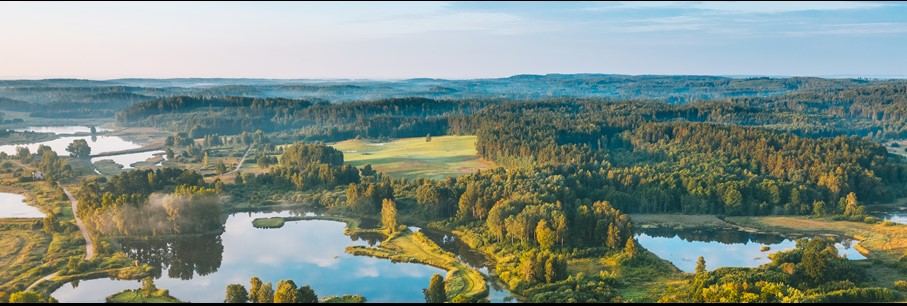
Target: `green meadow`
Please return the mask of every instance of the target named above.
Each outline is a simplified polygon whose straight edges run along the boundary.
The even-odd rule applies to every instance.
[[[344,159],[346,163],[357,167],[371,164],[376,171],[383,172],[395,177],[413,178],[424,177],[439,179],[471,173],[476,171],[496,167],[493,163],[479,158],[475,149],[476,136],[436,136],[427,143],[425,137],[398,139],[388,142],[378,142],[367,140],[348,140],[330,145],[344,152]]]

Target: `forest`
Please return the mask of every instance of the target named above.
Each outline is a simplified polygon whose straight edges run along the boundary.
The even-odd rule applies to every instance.
[[[77,80],[0,81],[0,110],[31,113],[31,117],[104,117],[120,128],[152,128],[171,132],[159,145],[173,167],[145,167],[108,175],[78,173],[91,153],[87,143],[72,143],[70,159],[42,146],[34,154],[27,149],[0,157],[42,170],[44,178],[18,173],[18,181],[70,182],[77,187],[78,214],[93,235],[112,242],[97,247],[106,257],[120,252],[135,260],[165,268],[171,277],[185,279],[217,272],[223,258],[197,256],[189,250],[195,244],[222,251],[221,234],[227,213],[257,208],[307,206],[347,218],[394,220],[381,233],[390,241],[407,233],[404,224],[446,230],[493,260],[497,280],[526,302],[624,302],[638,286],[669,279],[674,283],[646,293],[649,301],[684,302],[852,302],[901,300],[904,294],[878,285],[862,268],[840,256],[832,240],[799,239],[795,248],[770,254],[770,262],[756,268],[720,268],[708,272],[705,260],[693,275],[684,273],[639,245],[637,229],[629,214],[703,214],[724,217],[790,216],[875,225],[883,223],[868,214],[865,206],[892,202],[907,195],[907,164],[901,156],[889,152],[891,141],[907,137],[907,83],[896,80],[631,76],[607,75],[525,75],[502,79],[461,81],[418,79],[395,82],[342,81],[312,84],[292,81],[218,79],[81,81]],[[347,154],[362,154],[335,149],[330,143],[354,139],[374,140],[376,145],[396,138],[433,137],[475,135],[476,156],[496,167],[441,179],[394,177],[367,166],[355,167],[345,163]],[[250,289],[236,283],[226,290],[228,301],[316,300],[289,280],[278,283],[277,296],[254,280]],[[462,296],[444,296],[435,278],[425,293],[427,301],[467,300]],[[160,237],[195,235],[187,244],[155,242]],[[228,165],[248,150],[254,168]],[[151,240],[134,245],[129,239]],[[207,86],[178,86],[198,82]]]

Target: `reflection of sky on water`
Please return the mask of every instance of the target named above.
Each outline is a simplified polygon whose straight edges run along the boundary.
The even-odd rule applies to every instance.
[[[885,208],[869,212],[870,215],[886,220],[901,224],[907,224],[907,210],[902,207],[900,208]]]
[[[125,150],[139,148],[141,145],[116,136],[68,136],[44,142],[27,144],[11,145],[4,145],[0,146],[0,152],[4,152],[10,155],[15,155],[17,147],[27,147],[31,153],[35,153],[38,147],[43,144],[49,147],[60,156],[68,156],[69,154],[65,149],[69,144],[78,139],[85,139],[91,149],[91,154],[95,154]]]
[[[25,196],[20,194],[10,193],[0,193],[0,218],[43,218],[46,216],[37,208],[29,205],[25,203]]]
[[[287,215],[286,213],[238,213],[228,219],[225,232],[221,236],[224,249],[221,265],[216,272],[203,276],[196,275],[190,280],[170,279],[165,271],[162,278],[154,280],[159,288],[169,289],[172,295],[185,301],[200,302],[222,302],[226,286],[234,282],[248,286],[249,278],[256,276],[275,285],[282,279],[292,279],[298,285],[311,285],[319,297],[348,294],[362,294],[371,302],[425,302],[421,289],[427,287],[430,276],[436,273],[446,275],[445,271],[430,266],[408,263],[393,263],[389,260],[345,254],[344,247],[351,245],[368,245],[364,240],[351,241],[350,237],[343,235],[344,223],[329,221],[299,221],[287,222],[281,229],[256,229],[250,224],[254,218]],[[101,279],[84,281],[74,290],[71,285],[65,285],[52,295],[62,302],[102,302],[106,296],[127,288],[139,288],[138,282]]]
[[[663,237],[651,236],[643,233],[636,236],[639,244],[656,255],[671,262],[680,269],[686,272],[694,272],[698,257],[703,255],[708,270],[713,270],[720,267],[755,267],[770,262],[768,254],[795,248],[796,242],[792,240],[786,239],[778,243],[767,244],[757,243],[751,240],[741,243],[724,243],[712,241],[692,241],[683,239],[676,235],[672,237]],[[836,243],[839,253],[850,259],[866,259],[850,245],[846,246],[840,243]],[[771,249],[762,253],[761,248],[766,245]]]
[[[51,133],[61,135],[65,134],[86,133],[90,133],[90,127],[86,126],[41,126],[37,127],[30,127],[15,129],[14,130],[19,132],[28,131],[42,133]],[[101,132],[112,131],[108,128],[96,127],[96,132]]]

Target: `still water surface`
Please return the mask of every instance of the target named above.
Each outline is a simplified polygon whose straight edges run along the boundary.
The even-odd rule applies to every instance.
[[[24,195],[11,193],[0,192],[0,218],[44,218],[45,216],[42,212],[35,207],[26,204]]]
[[[796,240],[771,234],[751,233],[734,229],[698,230],[686,230],[664,229],[635,229],[638,233],[636,238],[640,245],[658,256],[671,262],[680,269],[686,272],[695,272],[696,262],[699,256],[703,256],[708,270],[713,270],[720,267],[755,267],[770,262],[768,254],[780,251],[793,249],[796,245]],[[836,244],[839,254],[852,260],[866,259],[851,245],[857,241],[839,239]],[[769,246],[769,251],[761,251],[763,246]]]
[[[280,229],[258,229],[253,227],[251,221],[260,217],[288,216],[288,213],[238,213],[228,217],[224,233],[193,238],[149,241],[121,241],[131,258],[163,268],[155,282],[158,288],[169,289],[172,295],[184,301],[199,302],[223,302],[226,286],[235,283],[247,286],[251,277],[256,276],[275,285],[282,279],[292,279],[298,285],[310,285],[321,298],[331,295],[358,294],[365,296],[369,302],[425,302],[421,289],[427,287],[432,273],[446,275],[446,271],[425,265],[409,263],[393,263],[389,260],[345,254],[344,248],[351,245],[367,245],[376,243],[360,237],[352,238],[343,234],[345,223],[318,220],[288,222]],[[103,302],[105,297],[125,289],[141,288],[138,281],[98,279],[79,282],[77,286],[66,284],[51,295],[61,302]]]

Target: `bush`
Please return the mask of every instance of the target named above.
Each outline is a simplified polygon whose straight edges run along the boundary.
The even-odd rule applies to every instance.
[[[901,291],[907,291],[907,281],[902,280],[898,280],[894,282],[894,288]]]

